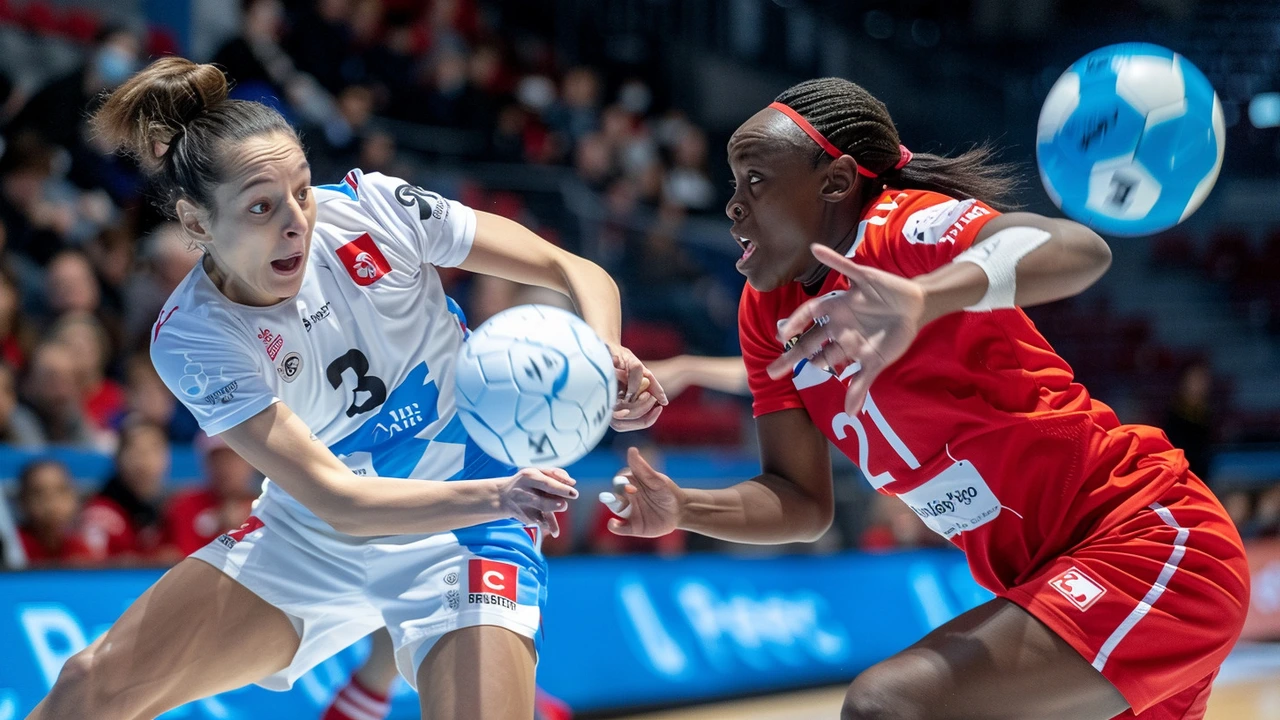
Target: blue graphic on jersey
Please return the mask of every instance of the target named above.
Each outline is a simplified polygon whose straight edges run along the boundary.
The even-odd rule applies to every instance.
[[[469,336],[470,332],[465,313],[459,305],[453,298],[446,296],[446,302],[447,310],[458,319],[464,331],[464,338]]]
[[[329,184],[317,186],[318,188],[333,191],[340,192],[347,196],[354,201],[358,201],[356,190],[344,181],[336,184]]]
[[[417,437],[422,429],[439,420],[438,402],[440,393],[435,380],[427,381],[428,369],[425,362],[413,368],[401,384],[394,389],[378,410],[377,414],[347,436],[330,446],[330,450],[339,457],[361,451],[370,453],[373,470],[379,476],[409,478],[433,441],[462,443],[455,432],[449,432],[456,424],[460,430],[462,425],[455,416],[444,430],[429,439]]]

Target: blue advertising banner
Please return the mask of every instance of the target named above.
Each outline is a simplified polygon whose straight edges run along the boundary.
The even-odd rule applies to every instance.
[[[549,607],[544,619],[545,639],[538,673],[540,686],[582,711],[672,703],[850,680],[859,670],[900,649],[954,615],[991,597],[973,582],[959,552],[919,551],[878,555],[857,554],[744,559],[712,555],[667,559],[644,557],[587,557],[552,559]],[[162,573],[154,570],[107,570],[99,571],[36,571],[0,574],[0,720],[22,718],[48,690],[64,661],[99,635]],[[316,718],[368,651],[363,641],[319,666],[284,694],[250,687],[187,705],[162,717],[198,720],[247,720],[264,717]],[[417,699],[404,683],[397,684],[392,718],[417,718]]]

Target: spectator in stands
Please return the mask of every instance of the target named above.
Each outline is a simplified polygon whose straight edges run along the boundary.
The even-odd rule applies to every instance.
[[[30,462],[19,472],[17,497],[21,523],[18,531],[29,566],[35,567],[57,565],[82,565],[91,563],[95,558],[77,530],[76,521],[79,511],[79,501],[74,484],[66,467],[56,460],[44,459]]]
[[[163,308],[163,304],[201,256],[201,252],[184,239],[180,226],[173,222],[166,222],[156,227],[143,242],[139,266],[131,276],[125,288],[124,307],[124,336],[131,345],[142,348],[149,344],[152,328]]]
[[[200,432],[194,444],[200,458],[205,484],[201,487],[181,492],[170,498],[165,507],[165,523],[170,537],[181,555],[188,555],[227,531],[237,528],[248,518],[253,502],[260,492],[255,482],[261,477],[254,468],[233,450],[218,436],[210,437]]]
[[[21,311],[21,297],[18,288],[4,271],[0,271],[0,362],[20,371],[24,367],[30,343],[30,334],[27,321]],[[0,235],[3,235],[3,226],[0,224]]]
[[[99,430],[109,430],[125,407],[126,395],[124,388],[114,380],[106,376],[107,366],[111,359],[111,345],[105,329],[93,315],[83,312],[73,312],[64,315],[56,322],[50,332],[51,339],[68,347],[76,361],[85,417]]]
[[[51,259],[46,272],[46,306],[52,320],[66,313],[94,313],[98,311],[101,298],[101,294],[98,280],[87,257],[79,251],[67,250],[58,254]]]
[[[561,82],[561,100],[548,110],[548,123],[555,132],[562,134],[571,145],[577,145],[582,139],[597,131],[600,123],[600,80],[596,72],[591,68],[582,66],[573,68],[566,72]]]
[[[61,343],[45,342],[34,351],[23,387],[25,400],[41,423],[41,443],[60,444],[89,449],[101,449],[109,444],[110,437],[95,433],[83,410],[80,381],[78,372],[79,364],[70,348]]]
[[[0,443],[18,448],[36,448],[43,445],[43,432],[39,420],[31,410],[18,402],[14,372],[9,365],[0,362]]]
[[[30,99],[10,124],[10,133],[16,135],[29,131],[53,144],[71,150],[83,141],[82,127],[84,119],[95,104],[100,101],[100,93],[118,86],[138,69],[141,52],[140,40],[131,29],[121,26],[111,26],[100,31],[95,41],[94,50],[85,63],[69,74],[47,84]]]
[[[1182,449],[1193,473],[1208,482],[1214,433],[1212,409],[1212,376],[1210,366],[1205,361],[1196,361],[1185,367],[1179,378],[1176,393],[1166,413],[1163,429],[1174,447]]]
[[[686,123],[675,139],[671,150],[673,167],[667,171],[664,181],[664,198],[690,210],[705,211],[712,209],[717,199],[707,171],[707,142],[705,134],[696,126]]]
[[[270,90],[278,96],[283,95],[285,78],[280,76],[278,66],[281,58],[292,68],[292,63],[280,45],[284,32],[284,9],[279,0],[244,0],[242,4],[240,34],[227,41],[215,54],[212,62],[220,66],[239,86],[254,85]]]
[[[115,460],[115,472],[98,493],[87,502],[83,515],[84,537],[97,559],[122,564],[145,563],[169,563],[180,559],[165,531],[161,510],[164,483],[169,467],[169,445],[163,428],[139,419],[128,422],[121,430],[119,446]]]
[[[292,31],[285,40],[285,46],[299,69],[315,78],[330,92],[337,93],[348,81],[343,66],[352,44],[352,30],[349,24],[353,9],[351,0],[318,0],[313,3],[304,4],[294,19]]]
[[[96,36],[93,48],[83,64],[68,74],[49,83],[39,90],[18,113],[7,130],[10,137],[30,136],[67,151],[70,157],[69,177],[78,187],[106,194],[116,202],[124,204],[135,197],[140,187],[140,177],[132,161],[115,158],[95,146],[84,122],[106,91],[114,88],[138,70],[142,53],[141,40],[130,27],[116,25],[103,28]]]
[[[140,350],[128,358],[125,364],[125,375],[127,387],[127,413],[117,418],[114,424],[118,426],[135,417],[165,429],[171,443],[190,444],[198,433],[198,424],[193,415],[173,395],[163,383],[153,366],[148,350]]]
[[[75,210],[71,204],[50,198],[46,190],[53,179],[59,151],[37,137],[28,135],[12,139],[0,161],[0,221],[5,225],[7,247],[20,255],[15,260],[20,264],[43,266],[56,254],[66,247],[77,222]],[[33,281],[36,277],[19,275],[18,280]],[[24,286],[22,294],[26,295],[29,289]]]

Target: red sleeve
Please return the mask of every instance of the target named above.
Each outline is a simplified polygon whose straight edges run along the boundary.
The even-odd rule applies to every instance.
[[[759,293],[748,285],[744,289],[739,308],[739,334],[744,363],[747,370],[748,384],[753,400],[753,415],[757,417],[786,409],[803,408],[804,404],[790,379],[773,380],[767,373],[767,366],[782,354],[782,346],[776,339],[777,312],[771,312],[769,297]]]
[[[975,199],[958,200],[938,193],[923,191],[903,191],[893,198],[876,206],[868,217],[868,230],[855,258],[862,262],[910,278],[930,272],[952,261],[960,253],[972,246],[983,226],[1000,214],[987,204]]]

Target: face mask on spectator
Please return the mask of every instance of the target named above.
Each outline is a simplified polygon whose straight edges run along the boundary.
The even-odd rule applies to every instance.
[[[105,47],[96,56],[94,62],[95,71],[104,83],[111,87],[121,84],[137,70],[136,60],[128,54],[117,48]]]

